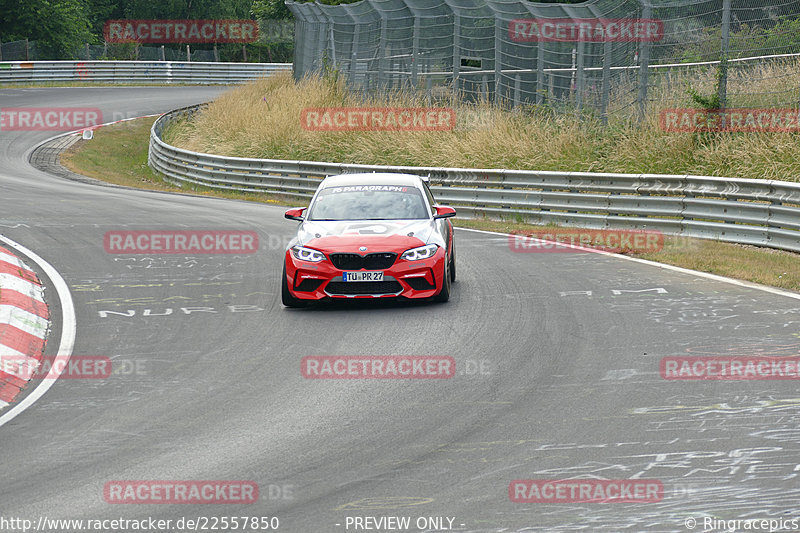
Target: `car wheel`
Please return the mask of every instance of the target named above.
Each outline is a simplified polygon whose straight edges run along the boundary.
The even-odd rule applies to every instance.
[[[456,250],[454,240],[452,246],[452,254],[450,262],[450,279],[453,283],[456,279]]]
[[[442,289],[440,291],[436,296],[432,299],[437,302],[447,302],[450,296],[451,280],[451,274],[449,271],[449,261],[445,261],[443,269],[444,269],[442,277],[443,283]]]
[[[284,263],[282,274],[281,292],[283,305],[289,308],[296,308],[305,307],[308,303],[297,298],[293,296],[289,290],[287,281],[286,276],[286,267]]]

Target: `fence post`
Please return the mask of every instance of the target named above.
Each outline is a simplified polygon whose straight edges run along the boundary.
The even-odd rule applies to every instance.
[[[27,38],[25,40],[25,60],[28,61],[29,61],[29,42]]]
[[[537,41],[537,72],[536,95],[536,104],[540,104],[543,102],[545,89],[544,85],[544,45],[543,41]]]
[[[501,21],[498,12],[495,12],[495,47],[494,70],[494,103],[499,106],[501,102],[502,88],[502,47],[504,31],[500,23]],[[508,27],[506,25],[506,33]],[[487,102],[488,100],[488,93],[487,95]]]
[[[220,61],[219,57],[219,53],[216,41],[213,46],[214,61],[218,62]]]
[[[247,51],[246,44],[243,44],[242,46],[243,60],[245,63],[248,61],[247,56]]]
[[[2,40],[0,40],[0,61],[2,61],[3,60],[2,55]]]
[[[460,13],[455,12],[455,8],[453,8],[454,24],[453,49],[453,88],[454,94],[458,95],[459,86],[460,64],[460,52],[461,48],[460,39],[461,30],[460,26],[461,20]]]
[[[426,94],[427,104],[429,107],[432,106],[432,94],[433,80],[430,75],[426,75],[425,83],[426,89]]]
[[[420,28],[420,18],[416,10],[414,13],[414,21],[412,41],[412,54],[411,61],[412,83],[413,89],[417,88],[418,58],[419,54]]]
[[[350,83],[354,88],[356,84],[357,73],[358,44],[360,37],[360,25],[353,16],[354,26],[354,31],[351,46],[350,77]]]
[[[191,62],[190,47],[190,46],[188,43],[186,46],[186,60],[187,62]]]
[[[162,44],[160,48],[161,54],[161,59],[162,61],[166,61],[165,54],[165,46]]]
[[[104,43],[103,56],[106,60],[108,57],[108,45],[107,41],[104,40]]]
[[[585,80],[584,77],[584,70],[585,54],[584,50],[585,44],[583,40],[580,40],[577,44],[577,56],[576,73],[577,77],[576,84],[576,107],[579,112],[582,110],[583,104]]]
[[[91,59],[90,54],[90,46],[88,42],[86,44],[85,42],[86,60],[90,60]]]
[[[386,57],[386,49],[385,45],[387,38],[387,18],[381,11],[381,21],[378,60],[378,85],[379,90],[384,91],[388,88],[389,84],[386,73],[387,65],[391,60]]]
[[[577,47],[573,46],[571,53],[570,79],[569,88],[569,100],[571,101],[575,99],[575,95],[577,74]]]
[[[721,36],[721,54],[719,68],[719,77],[718,94],[720,107],[723,111],[726,106],[726,98],[728,63],[729,34],[731,15],[731,0],[723,0],[723,14]],[[722,115],[722,128],[725,129],[724,116],[724,112]]]
[[[608,108],[610,88],[610,72],[612,48],[612,42],[609,40],[605,40],[604,45],[604,51],[602,77],[601,113],[601,120],[604,127],[608,122]]]
[[[639,120],[641,121],[645,118],[647,103],[648,77],[650,50],[650,43],[647,41],[641,41],[639,84],[638,104],[639,108]],[[652,7],[649,3],[649,0],[639,0],[643,3],[642,19],[648,19],[652,18]]]

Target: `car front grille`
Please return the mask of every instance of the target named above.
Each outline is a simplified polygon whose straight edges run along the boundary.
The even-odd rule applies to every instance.
[[[430,283],[423,277],[413,277],[411,278],[405,278],[404,280],[412,289],[417,290],[430,290],[436,287]]]
[[[316,290],[325,280],[308,278],[301,281],[302,282],[295,287],[295,290],[299,292],[312,292]]]
[[[332,281],[327,284],[325,291],[332,295],[387,294],[395,294],[402,291],[402,287],[399,282],[392,280],[391,281],[373,282],[350,282]]]
[[[397,257],[397,253],[373,253],[362,256],[358,254],[350,253],[331,253],[330,258],[334,266],[340,270],[383,270],[391,267],[394,263]]]

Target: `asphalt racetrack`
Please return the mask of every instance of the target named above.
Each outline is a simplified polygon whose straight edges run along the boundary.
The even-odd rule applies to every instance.
[[[34,251],[56,269],[68,284],[77,314],[74,356],[106,356],[119,363],[117,372],[104,379],[60,379],[28,409],[0,427],[0,514],[5,519],[171,519],[170,531],[180,531],[178,520],[229,517],[276,517],[283,532],[408,531],[516,532],[531,531],[703,531],[704,520],[800,519],[800,395],[795,380],[664,380],[659,371],[662,358],[674,356],[797,356],[800,331],[800,302],[792,297],[596,253],[517,253],[504,235],[457,229],[458,275],[449,304],[354,303],[293,310],[281,307],[279,282],[284,240],[292,235],[296,224],[283,218],[284,207],[100,186],[53,177],[29,166],[28,153],[54,131],[0,131],[0,234]],[[161,112],[212,99],[224,88],[164,88],[0,89],[0,107],[97,106],[108,116],[136,116]],[[105,252],[103,234],[117,230],[244,230],[258,233],[260,248],[254,255],[118,255]],[[307,379],[300,373],[303,356],[450,356],[457,363],[450,379]],[[103,488],[118,480],[245,480],[259,485],[255,503],[108,503]],[[652,480],[664,488],[656,501],[586,503],[567,497],[548,502],[513,502],[508,490],[514,480]],[[36,267],[46,284],[53,325],[47,353],[56,350],[64,319],[51,281]],[[410,518],[403,530],[390,517]],[[77,531],[75,524],[46,531]]]

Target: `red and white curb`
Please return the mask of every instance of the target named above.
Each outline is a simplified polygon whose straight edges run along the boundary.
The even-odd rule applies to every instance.
[[[36,274],[8,249],[0,247],[0,409],[7,407],[28,383],[33,369],[38,368],[44,353],[45,341],[49,328],[49,311],[43,297],[44,290]]]

